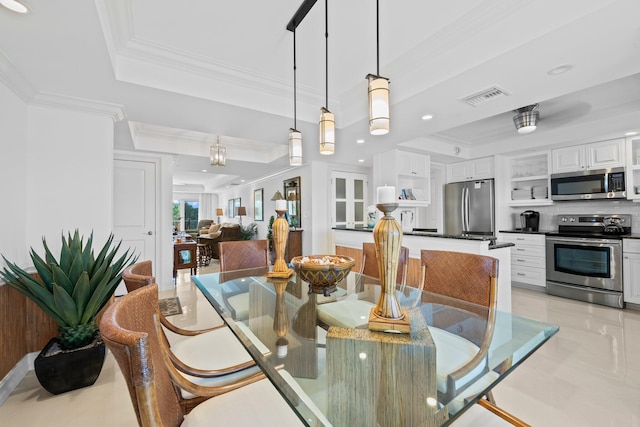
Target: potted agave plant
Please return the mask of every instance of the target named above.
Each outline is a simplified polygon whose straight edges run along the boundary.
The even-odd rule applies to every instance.
[[[38,276],[33,276],[3,257],[7,266],[0,273],[0,277],[10,286],[23,294],[34,302],[58,324],[59,335],[50,340],[34,361],[36,375],[41,385],[53,395],[91,385],[96,381],[104,363],[105,347],[100,338],[97,323],[97,317],[103,307],[108,303],[121,280],[122,270],[136,261],[137,257],[127,250],[115,261],[121,242],[113,247],[113,234],[109,238],[96,257],[93,251],[93,232],[85,244],[77,229],[73,235],[69,232],[67,238],[63,235],[59,259],[55,259],[43,237],[44,259],[31,248],[30,256]]]

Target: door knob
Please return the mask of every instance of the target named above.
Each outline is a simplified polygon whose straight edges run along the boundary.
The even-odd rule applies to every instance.
[[[149,235],[153,235],[153,231],[148,231],[147,234]]]

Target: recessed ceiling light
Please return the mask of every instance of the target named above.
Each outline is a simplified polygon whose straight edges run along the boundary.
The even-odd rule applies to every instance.
[[[569,64],[564,64],[555,67],[548,71],[547,74],[552,75],[557,75],[565,73],[573,68],[573,66]]]
[[[244,182],[246,181],[243,179],[241,179],[242,184]]]
[[[202,172],[206,173],[207,171],[208,170],[205,169],[201,170]]]
[[[29,11],[27,7],[23,4],[20,2],[16,0],[0,0],[0,4],[4,6],[8,9],[15,12],[20,13],[26,13]]]
[[[635,131],[631,131],[633,132],[629,132],[625,133],[625,136],[632,136],[637,134],[639,132]]]
[[[359,144],[361,144],[365,142],[365,140],[363,139],[358,139],[355,141]]]
[[[362,163],[366,160],[363,159],[359,159],[358,162]]]
[[[420,118],[423,120],[431,120],[433,117],[433,115],[429,114],[425,115],[424,115]]]

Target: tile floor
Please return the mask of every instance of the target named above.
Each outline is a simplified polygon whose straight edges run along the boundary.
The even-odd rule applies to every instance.
[[[628,309],[618,310],[560,298],[529,290],[513,288],[513,311],[518,314],[559,325],[561,331],[527,360],[495,388],[494,395],[499,405],[534,426],[557,427],[640,427],[640,312]],[[100,378],[93,386],[54,397],[41,388],[31,371],[0,408],[0,425],[33,426],[135,426],[136,422],[124,381],[112,357],[108,356]],[[207,302],[198,297],[198,290],[191,284],[186,270],[180,273],[176,293],[183,307],[183,313],[170,318],[182,326],[202,327],[218,321]],[[162,297],[172,295],[171,291],[163,293]]]

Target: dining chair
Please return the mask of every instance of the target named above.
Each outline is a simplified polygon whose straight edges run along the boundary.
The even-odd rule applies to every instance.
[[[121,275],[128,293],[134,290],[152,283],[156,282],[152,272],[152,260],[145,260],[133,264],[125,269]],[[160,312],[160,318],[163,325],[170,331],[178,335],[191,336],[200,334],[218,328],[225,326],[224,322],[220,316],[212,309],[207,312],[207,322],[215,325],[211,327],[202,329],[187,329],[181,328],[175,325]]]
[[[318,303],[318,320],[320,324],[326,327],[331,325],[345,327],[357,327],[367,323],[372,308],[375,307],[376,303],[363,299],[359,299],[356,294],[338,301],[327,301],[331,304]],[[359,273],[363,275],[378,279],[380,278],[375,247],[375,243],[364,242],[362,249],[362,261]],[[409,251],[407,247],[402,246],[400,249],[397,272],[396,283],[399,284],[398,290],[402,292],[405,287],[408,273]]]
[[[422,278],[420,286],[427,292],[440,295],[469,304],[464,307],[484,318],[479,320],[482,325],[479,336],[476,331],[471,331],[467,339],[461,331],[465,326],[450,318],[437,327],[433,326],[429,328],[436,348],[437,383],[438,391],[454,410],[459,409],[463,404],[463,400],[476,395],[484,390],[488,384],[496,380],[500,375],[489,368],[488,361],[489,347],[493,338],[497,297],[498,260],[492,257],[468,253],[433,250],[421,250]],[[486,400],[480,404],[489,409],[501,418],[519,426],[527,426],[524,422],[496,406],[492,393],[485,394]],[[447,328],[456,328],[456,333],[447,332]]]
[[[375,243],[364,242],[362,252],[362,265],[360,271],[361,274],[376,278],[380,278],[375,247]],[[409,249],[403,245],[400,249],[398,262],[396,282],[400,285],[399,290],[402,291],[406,285],[409,261]]]
[[[236,273],[228,273],[232,271],[252,269],[252,270],[261,269],[265,272],[268,270],[269,263],[268,240],[245,240],[241,241],[219,242],[220,280],[227,282],[222,285],[222,296],[228,309],[231,311],[231,315],[234,320],[246,320],[249,315],[249,299],[248,284],[240,283],[229,279]],[[243,275],[240,271],[238,274]]]
[[[158,310],[158,317],[162,325],[175,335],[167,334],[164,328],[159,336],[170,348],[168,353],[175,366],[179,368],[186,376],[203,378],[191,380],[210,384],[226,381],[230,378],[238,379],[249,377],[261,372],[249,354],[231,331],[227,328],[225,323],[208,329],[190,330],[180,328],[174,325]],[[122,275],[128,292],[155,284],[155,279],[152,275],[152,262],[148,260],[134,264],[126,269]],[[182,389],[183,404],[187,410],[199,402],[195,397]]]
[[[228,425],[259,425],[268,419],[272,425],[285,426],[299,426],[304,424],[268,379],[261,373],[239,380],[232,380],[213,386],[209,386],[194,382],[183,376],[171,361],[167,347],[159,335],[162,329],[159,317],[157,284],[150,284],[122,296],[106,310],[100,321],[100,332],[103,340],[114,356],[125,378],[132,403],[140,426],[165,426],[170,427],[184,425],[193,426]],[[189,411],[185,410],[179,390],[185,390],[199,398],[199,403]]]

